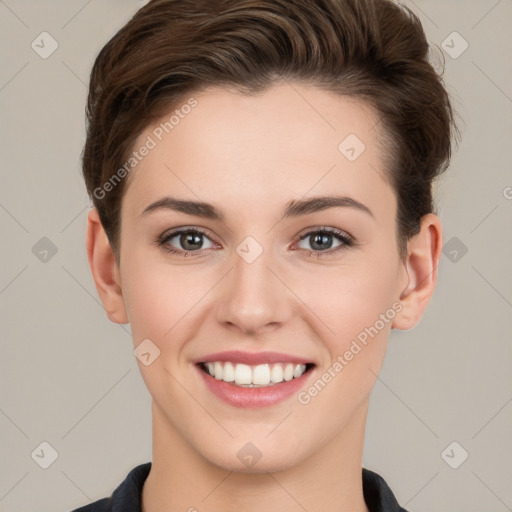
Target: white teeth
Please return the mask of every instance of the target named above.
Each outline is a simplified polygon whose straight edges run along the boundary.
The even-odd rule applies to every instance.
[[[271,371],[270,378],[271,382],[275,383],[279,383],[283,381],[283,369],[282,365],[276,364],[274,364]]]
[[[257,365],[253,370],[252,381],[253,384],[262,385],[264,386],[270,384],[270,370],[268,364]]]
[[[283,374],[284,380],[288,381],[292,380],[294,372],[294,369],[293,364],[289,363],[290,364],[287,364],[284,370],[284,376]]]
[[[223,380],[226,382],[231,382],[235,381],[235,370],[232,363],[228,362],[226,362],[225,364],[224,362],[223,375]]]
[[[297,364],[294,369],[293,374],[294,377],[297,378],[301,376],[304,372],[305,367],[304,366],[304,365]]]
[[[222,380],[223,376],[223,365],[219,362],[215,362],[214,365],[214,373],[215,379],[220,380]]]
[[[306,365],[289,363],[263,364],[252,366],[240,363],[234,364],[231,362],[216,362],[205,363],[204,366],[208,373],[217,380],[221,380],[233,383],[239,386],[250,387],[257,387],[270,386],[300,377],[306,370]]]
[[[243,364],[237,364],[235,368],[235,382],[237,385],[250,384],[252,383],[252,370],[250,366]]]

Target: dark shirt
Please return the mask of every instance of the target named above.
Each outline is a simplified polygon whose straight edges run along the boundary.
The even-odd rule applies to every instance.
[[[105,498],[74,510],[71,512],[142,512],[141,507],[141,502],[142,488],[151,468],[151,461],[140,465],[131,470],[124,481],[117,487],[110,498]],[[363,482],[363,493],[366,504],[370,512],[408,512],[399,506],[392,492],[382,477],[371,471],[363,468],[362,472]]]

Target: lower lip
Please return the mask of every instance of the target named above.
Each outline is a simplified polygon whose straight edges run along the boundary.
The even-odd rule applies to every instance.
[[[297,378],[270,386],[258,387],[242,387],[216,379],[196,365],[199,372],[210,391],[222,400],[235,407],[246,408],[259,408],[268,407],[283,401],[292,395],[297,393],[309,377],[313,370],[313,368]]]

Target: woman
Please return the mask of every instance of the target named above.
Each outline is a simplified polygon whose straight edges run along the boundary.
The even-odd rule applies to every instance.
[[[92,70],[88,103],[88,132],[83,157],[84,178],[94,205],[88,216],[87,251],[92,274],[107,315],[114,323],[130,323],[141,374],[152,396],[153,462],[135,467],[111,497],[78,509],[83,512],[119,510],[298,511],[403,511],[382,477],[361,467],[369,396],[382,364],[391,329],[409,329],[418,323],[434,291],[442,242],[441,223],[433,211],[432,180],[449,165],[453,127],[453,110],[441,79],[427,60],[428,46],[420,22],[413,13],[387,0],[222,0],[150,0],[101,51]]]

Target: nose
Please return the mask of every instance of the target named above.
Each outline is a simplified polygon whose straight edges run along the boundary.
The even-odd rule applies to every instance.
[[[233,254],[233,267],[223,281],[222,286],[218,288],[217,306],[216,313],[218,322],[229,329],[238,330],[247,335],[256,336],[279,328],[289,320],[292,314],[292,305],[293,295],[288,288],[283,277],[279,275],[278,266],[271,256],[270,251],[263,251],[254,261],[249,262],[237,253]]]

